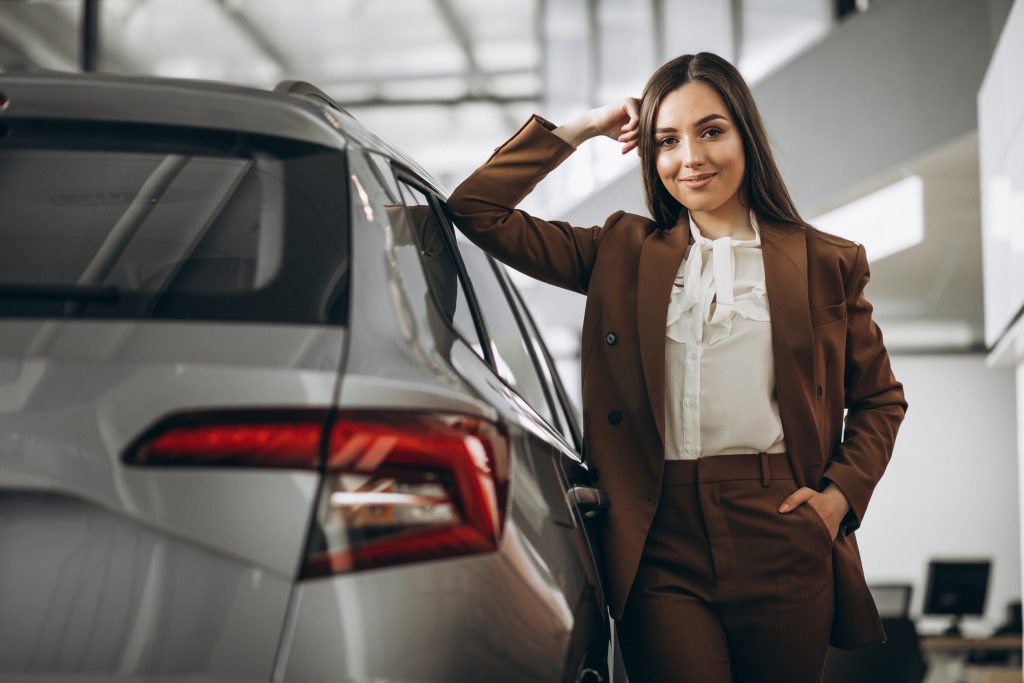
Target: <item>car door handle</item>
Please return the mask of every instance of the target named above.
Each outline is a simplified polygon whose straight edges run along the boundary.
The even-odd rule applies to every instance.
[[[576,485],[569,489],[569,494],[573,502],[580,511],[586,518],[591,519],[595,518],[603,514],[610,508],[611,504],[607,495],[603,490],[592,487]]]

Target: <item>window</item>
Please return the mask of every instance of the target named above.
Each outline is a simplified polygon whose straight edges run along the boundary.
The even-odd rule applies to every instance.
[[[582,452],[582,442],[575,419],[575,413],[558,375],[553,362],[533,322],[532,317],[527,309],[523,300],[507,277],[502,277],[511,292],[518,313],[523,322],[524,328],[540,365],[559,419],[562,433],[567,442],[575,447],[578,451]],[[501,265],[495,264],[496,268],[500,269]]]
[[[496,276],[491,258],[459,234],[458,247],[473,286],[491,342],[496,368],[500,376],[543,418],[558,429],[559,424],[554,416],[545,386],[526,341],[523,330],[504,289]]]
[[[10,120],[0,140],[0,204],[5,208],[0,227],[0,314],[45,317],[219,319],[320,323],[345,323],[347,300],[347,214],[343,153],[294,140],[188,128]]]
[[[404,202],[389,213],[397,242],[416,249],[420,266],[433,301],[434,309],[441,317],[432,321],[432,326],[439,324],[448,326],[467,342],[482,358],[487,358],[480,340],[481,336],[471,311],[468,297],[459,277],[458,263],[449,244],[449,236],[445,234],[446,226],[441,223],[426,194],[403,180],[399,180],[398,187]]]

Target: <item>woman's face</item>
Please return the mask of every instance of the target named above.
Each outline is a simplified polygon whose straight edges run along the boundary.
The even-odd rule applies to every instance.
[[[694,80],[667,94],[660,102],[655,121],[656,166],[661,180],[669,193],[692,213],[709,213],[728,214],[741,208],[740,189],[745,175],[745,156],[741,135],[720,95],[712,87]]]

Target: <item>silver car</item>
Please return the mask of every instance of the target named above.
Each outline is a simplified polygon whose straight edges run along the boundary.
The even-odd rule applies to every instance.
[[[575,417],[536,329],[502,268],[455,232],[445,215],[443,194],[427,174],[312,87],[295,81],[268,92],[208,83],[58,74],[0,75],[0,681],[609,681],[610,635],[593,532],[608,503],[582,459]]]

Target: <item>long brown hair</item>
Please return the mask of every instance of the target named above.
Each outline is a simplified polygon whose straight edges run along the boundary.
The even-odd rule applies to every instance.
[[[742,76],[732,64],[714,53],[702,52],[678,57],[661,66],[650,78],[644,88],[641,100],[638,151],[641,162],[643,188],[647,207],[661,231],[670,228],[685,216],[685,208],[666,189],[657,171],[657,152],[654,133],[658,107],[666,95],[688,83],[698,81],[709,85],[721,96],[740,132],[744,147],[746,168],[741,189],[755,215],[781,222],[807,226],[799,215],[775,163],[764,126],[750,90]]]

